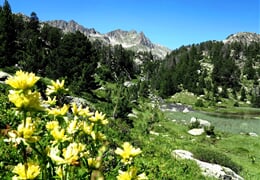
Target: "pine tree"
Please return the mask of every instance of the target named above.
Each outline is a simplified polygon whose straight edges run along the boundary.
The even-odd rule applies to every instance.
[[[1,8],[0,15],[0,67],[15,65],[16,61],[17,62],[15,58],[16,47],[16,43],[15,42],[17,37],[16,34],[13,15],[12,14],[11,8],[7,0],[5,0],[4,3],[3,7]]]

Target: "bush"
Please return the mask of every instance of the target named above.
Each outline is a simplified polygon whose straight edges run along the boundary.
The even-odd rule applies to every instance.
[[[203,100],[202,99],[198,99],[195,103],[195,106],[198,107],[204,107]]]
[[[198,147],[193,151],[194,157],[202,161],[208,162],[210,163],[219,164],[219,165],[227,167],[231,169],[235,172],[238,173],[242,171],[242,166],[239,165],[231,160],[231,158],[224,154],[215,150],[214,150],[207,148]]]
[[[200,126],[200,121],[196,119],[196,121],[190,123],[189,125],[189,129],[199,128]]]

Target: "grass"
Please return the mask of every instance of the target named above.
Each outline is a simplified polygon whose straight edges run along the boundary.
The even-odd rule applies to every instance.
[[[214,117],[204,114],[196,112],[183,113],[181,112],[166,112],[167,117],[170,119],[169,122],[164,122],[162,126],[167,126],[167,131],[164,130],[160,133],[166,132],[175,134],[175,148],[179,148],[192,151],[197,147],[205,147],[213,149],[216,151],[221,152],[232,159],[236,163],[242,166],[243,169],[240,174],[244,179],[258,180],[260,176],[259,165],[260,167],[260,137],[252,137],[245,134],[240,134],[240,132],[255,132],[260,135],[260,120],[256,120],[234,119],[218,118]],[[193,116],[210,121],[215,127],[216,134],[221,138],[217,139],[213,139],[202,136],[195,137],[187,134],[188,126],[186,125]],[[176,123],[171,122],[175,119]],[[180,124],[185,125],[181,128]]]

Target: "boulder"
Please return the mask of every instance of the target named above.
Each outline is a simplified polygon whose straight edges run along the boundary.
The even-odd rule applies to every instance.
[[[205,176],[213,177],[222,180],[244,180],[241,176],[237,175],[234,171],[229,168],[221,166],[217,164],[207,163],[209,162],[204,162],[194,158],[192,153],[188,151],[182,150],[174,150],[172,153],[173,157],[177,158],[184,159],[194,160],[202,170],[202,174]]]
[[[190,112],[190,111],[186,106],[185,109],[184,108],[183,113],[187,113]]]
[[[249,132],[248,135],[254,137],[258,137],[258,134],[257,134],[253,132]]]
[[[205,132],[203,128],[196,128],[189,130],[188,133],[194,136],[198,136],[203,134]]]
[[[211,125],[211,123],[209,121],[201,119],[198,119],[194,117],[192,117],[190,121],[191,124],[197,122],[195,121],[199,122],[199,127],[198,125],[199,128],[210,127]]]
[[[5,72],[2,72],[1,70],[0,75],[0,82],[3,83],[4,83],[4,82],[7,78],[11,76],[11,75]]]
[[[77,106],[83,106],[84,107],[89,105],[90,104],[86,99],[72,96],[66,96],[65,98],[65,102],[69,104],[72,103],[76,103]]]

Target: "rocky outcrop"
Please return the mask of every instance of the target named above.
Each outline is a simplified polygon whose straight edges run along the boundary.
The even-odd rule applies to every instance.
[[[103,34],[97,31],[93,28],[86,28],[83,26],[72,20],[67,22],[68,21],[58,20],[52,20],[54,21],[49,21],[43,22],[48,24],[50,24],[49,25],[60,29],[64,32],[66,33],[79,31],[90,38],[90,40],[98,40],[108,45],[119,45],[121,44],[124,48],[139,52],[140,51],[151,52],[155,57],[160,58],[164,58],[171,50],[163,46],[156,44],[152,43],[150,39],[146,37],[144,33],[142,32],[138,33],[138,32],[134,30],[129,31],[119,30],[121,29],[116,30]]]
[[[245,180],[237,174],[232,170],[229,168],[221,166],[217,164],[215,164],[204,162],[194,158],[192,153],[188,151],[182,150],[174,150],[172,153],[173,157],[183,159],[187,159],[195,161],[201,169],[203,175],[216,178],[220,180]]]
[[[249,44],[253,42],[260,42],[260,34],[247,32],[238,32],[240,33],[233,34],[227,37],[223,42],[226,43],[231,44],[229,43],[238,42],[245,44]]]
[[[211,125],[211,123],[206,120],[200,119],[198,119],[194,117],[192,117],[190,121],[190,124],[198,123],[198,127],[200,128],[204,128],[212,126]]]

